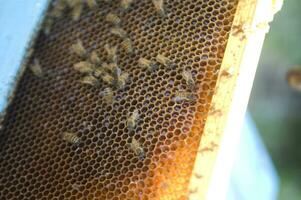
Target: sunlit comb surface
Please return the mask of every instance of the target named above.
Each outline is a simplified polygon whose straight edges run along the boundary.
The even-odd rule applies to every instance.
[[[110,200],[127,199],[132,200],[149,199],[172,200],[187,199],[188,185],[196,154],[213,93],[236,8],[237,0],[164,0],[165,17],[160,16],[156,11],[151,0],[135,0],[126,11],[120,11],[119,1],[100,2],[95,10],[85,9],[77,22],[66,15],[55,21],[48,37],[41,33],[36,42],[34,58],[38,59],[43,71],[43,77],[34,76],[28,66],[18,85],[16,94],[7,112],[1,133],[0,150],[0,199],[74,199],[106,199]],[[94,87],[80,82],[82,75],[73,69],[73,64],[82,60],[70,52],[70,48],[80,38],[88,52],[97,51],[102,61],[106,61],[105,44],[118,45],[118,65],[123,72],[129,73],[129,80],[123,89],[114,90],[114,101],[105,100],[103,93],[108,86],[100,80],[100,87]],[[119,47],[123,39],[110,33],[111,24],[106,21],[106,14],[117,12],[121,20],[120,25],[127,33],[136,52],[130,55]],[[156,70],[148,70],[139,66],[139,58],[155,61],[158,54],[164,55],[177,65],[174,69],[160,65]],[[187,91],[197,95],[196,101],[174,101],[177,91]],[[136,109],[140,112],[133,131],[127,129],[127,119]],[[76,134],[80,141],[78,145],[66,142],[61,136],[65,131]],[[191,71],[196,89],[192,92],[182,75],[183,70]],[[138,156],[130,146],[134,137],[137,142],[137,147],[145,156]]]

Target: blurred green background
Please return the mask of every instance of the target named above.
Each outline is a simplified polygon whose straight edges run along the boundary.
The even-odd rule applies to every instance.
[[[301,94],[291,89],[286,82],[285,77],[287,70],[301,63],[301,0],[288,0],[284,2],[282,10],[276,14],[269,33],[266,38],[258,67],[249,105],[249,110],[266,145],[273,160],[281,180],[281,185],[279,195],[280,200],[301,200]]]

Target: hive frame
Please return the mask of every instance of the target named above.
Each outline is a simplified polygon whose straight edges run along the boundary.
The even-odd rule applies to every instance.
[[[269,27],[268,23],[272,21],[274,14],[280,10],[283,2],[282,0],[240,0],[236,12],[220,71],[210,109],[203,132],[190,181],[188,199],[198,200],[199,199],[226,199],[232,166],[234,161],[235,149],[238,143],[243,120],[254,78],[265,35],[269,31]]]
[[[239,34],[234,35],[235,30],[232,30],[229,40],[221,69],[225,73],[221,73],[217,83],[216,92],[212,101],[212,108],[207,120],[206,126],[204,130],[204,136],[200,144],[200,148],[210,148],[220,144],[220,148],[214,148],[211,153],[199,153],[196,160],[194,173],[199,173],[204,176],[200,179],[192,178],[190,188],[194,192],[197,186],[197,192],[191,195],[191,199],[205,199],[207,193],[210,198],[210,191],[217,193],[216,187],[214,183],[218,175],[221,159],[225,157],[224,146],[228,145],[226,138],[232,137],[233,141],[237,141],[239,126],[236,125],[241,123],[235,119],[243,120],[242,116],[247,102],[255,71],[260,51],[257,50],[261,48],[265,31],[260,31],[260,34],[256,33],[256,36],[251,36],[246,40],[241,40],[243,35]],[[273,0],[241,0],[238,6],[236,17],[234,21],[234,26],[241,24],[242,18],[245,23],[251,22],[256,25],[253,21],[254,14],[261,12],[257,10],[265,9],[272,4]],[[231,169],[231,159],[227,159],[228,163],[224,163],[222,167],[226,168],[226,164],[228,164],[227,170]],[[227,188],[219,188],[218,193],[223,194]],[[226,169],[223,169],[224,180],[227,175]],[[233,123],[235,126],[235,131],[230,128]],[[226,123],[226,116],[229,116],[229,121]],[[260,13],[269,14],[266,10]],[[224,134],[225,140],[220,139]],[[263,18],[258,17],[260,23]],[[229,73],[234,69],[233,74]],[[272,20],[268,16],[268,21]],[[236,76],[239,71],[240,75]],[[241,86],[236,88],[235,85]],[[273,9],[272,13],[277,9]]]

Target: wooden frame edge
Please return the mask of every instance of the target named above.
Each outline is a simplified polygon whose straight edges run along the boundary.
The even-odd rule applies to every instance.
[[[203,132],[190,181],[188,195],[189,199],[197,200],[202,199],[220,199],[221,196],[226,197],[227,189],[227,182],[230,178],[231,166],[235,157],[225,159],[225,156],[232,156],[235,152],[235,147],[239,140],[239,135],[252,86],[265,35],[269,30],[269,22],[273,20],[274,14],[281,9],[282,4],[282,0],[240,0],[237,6],[236,12],[220,71],[210,109]],[[208,148],[211,151],[201,151]]]

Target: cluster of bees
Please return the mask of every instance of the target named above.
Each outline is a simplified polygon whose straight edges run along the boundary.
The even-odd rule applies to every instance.
[[[54,3],[50,10],[47,14],[47,16],[44,22],[43,31],[47,36],[50,32],[55,20],[58,18],[62,17],[66,11],[69,11],[71,18],[75,21],[79,20],[80,17],[86,5],[89,9],[93,9],[97,8],[98,2],[95,0],[56,0],[58,1],[54,1]]]
[[[129,80],[129,74],[121,70],[117,63],[118,59],[117,53],[119,47],[108,44],[104,45],[104,51],[106,54],[106,60],[104,63],[96,51],[88,52],[81,40],[79,40],[70,47],[71,52],[81,60],[73,65],[73,69],[82,75],[82,78],[78,81],[84,84],[97,87],[101,85],[101,82],[106,85],[105,89],[101,92],[103,99],[108,103],[114,102],[114,93],[121,89],[123,89]],[[61,17],[67,8],[70,12],[73,20],[78,20],[81,15],[83,9],[86,5],[90,9],[95,9],[98,5],[98,1],[94,0],[56,0],[45,21],[44,32],[48,34],[55,19]],[[136,51],[131,40],[125,30],[120,27],[121,21],[120,17],[116,13],[110,12],[105,17],[105,21],[111,24],[112,26],[109,31],[112,35],[121,38],[122,40],[120,47],[129,55],[136,53]],[[158,54],[155,58],[150,60],[145,58],[140,58],[138,61],[138,65],[143,69],[153,72],[162,66],[168,69],[173,69],[178,65],[162,54]],[[175,102],[189,101],[191,102],[196,100],[195,92],[196,88],[196,85],[191,72],[192,71],[184,70],[182,76],[186,83],[190,92],[186,91],[177,91],[173,100]],[[145,158],[145,153],[139,142],[132,136],[131,142],[127,145],[137,156],[141,160]],[[137,125],[137,122],[139,118],[139,110],[134,110],[129,116],[126,123],[128,131],[133,132]],[[78,145],[81,141],[77,133],[65,132],[62,135],[62,139],[71,144]],[[161,18],[166,16],[163,0],[152,0],[154,7]],[[43,71],[37,59],[34,59],[33,63],[30,67],[32,73],[38,77],[42,77]],[[128,10],[134,0],[121,0],[120,5],[123,10]],[[109,0],[104,0],[102,1],[109,2]]]
[[[122,72],[120,68],[118,67],[117,62],[117,54],[116,56],[117,48],[106,44],[104,48],[107,54],[107,58],[110,63],[102,62],[101,61],[96,51],[92,51],[91,53],[88,53],[79,39],[77,43],[73,44],[70,49],[74,53],[81,58],[81,61],[74,64],[73,66],[74,70],[75,70],[83,75],[83,77],[80,81],[81,83],[86,84],[93,86],[100,86],[100,79],[109,86],[115,89],[122,89],[125,85],[128,80],[129,76],[128,72]],[[104,93],[103,93],[107,100],[111,100],[113,94],[112,89],[106,88]]]
[[[63,13],[68,13],[72,19],[74,21],[78,21],[83,12],[84,8],[86,7],[91,10],[97,8],[99,3],[107,2],[106,3],[110,2],[110,0],[56,0],[53,4],[50,10],[47,14],[47,16],[44,22],[43,29],[44,33],[47,35],[49,34],[53,25],[55,20],[61,17],[65,14]],[[165,16],[164,5],[163,0],[152,0],[152,1],[157,12],[163,17]],[[129,9],[130,5],[132,4],[134,0],[121,0],[120,5],[121,9],[125,11]]]

